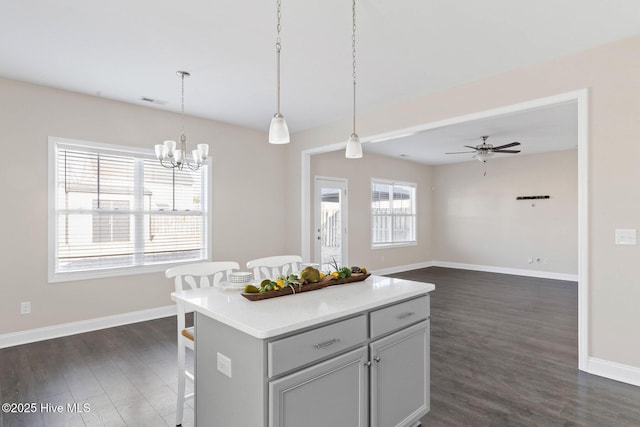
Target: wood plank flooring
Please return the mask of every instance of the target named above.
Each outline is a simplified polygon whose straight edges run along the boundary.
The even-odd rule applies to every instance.
[[[640,427],[640,388],[577,371],[577,283],[480,272],[432,267],[398,274],[392,276],[437,284],[431,300],[431,411],[422,421],[424,426],[618,426]]]
[[[422,421],[424,426],[640,426],[640,388],[579,372],[577,366],[577,283],[433,267],[399,274],[394,276],[435,283],[437,287],[431,298],[431,411]],[[39,411],[28,414],[8,414],[0,412],[0,427],[29,426],[108,426],[154,427],[174,425],[177,382],[175,317],[162,319],[18,346],[0,350],[0,402],[35,402]],[[66,412],[66,404],[88,404],[91,412],[75,413]],[[39,405],[48,403],[65,407],[64,413],[42,412]],[[193,426],[193,410],[186,408],[184,426]]]
[[[147,427],[175,426],[177,378],[176,322],[175,317],[166,318],[8,348],[0,350],[0,403],[37,403],[36,413],[11,414],[0,413],[0,427],[27,426],[113,426]],[[193,426],[192,402],[188,402],[183,427]],[[61,413],[44,412],[40,405],[50,403],[54,406],[61,405],[65,408]],[[90,411],[82,413],[67,411],[67,404],[78,403],[82,409],[86,403]],[[191,391],[192,387],[189,383],[186,390]],[[194,363],[190,356],[187,363]]]

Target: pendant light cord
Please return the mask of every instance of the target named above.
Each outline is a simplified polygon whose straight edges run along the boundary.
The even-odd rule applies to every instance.
[[[185,128],[184,121],[185,123],[184,112],[184,81],[185,75],[183,71],[181,74],[181,82],[182,80],[181,89],[181,105],[182,125],[182,135],[183,137],[185,134]],[[182,137],[181,136],[181,141],[182,139]]]
[[[355,0],[353,0],[352,5],[352,22],[353,20],[352,28],[352,66],[353,88],[353,134],[356,135],[356,4]]]
[[[277,35],[275,47],[276,47],[277,61],[277,114],[280,114],[280,63],[281,41],[280,33],[281,31],[281,0],[277,0]]]

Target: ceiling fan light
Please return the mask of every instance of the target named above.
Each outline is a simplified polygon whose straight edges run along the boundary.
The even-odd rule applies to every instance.
[[[492,152],[481,152],[476,155],[476,157],[479,161],[484,162],[494,155],[494,153]]]
[[[345,157],[351,159],[363,158],[362,146],[359,139],[358,135],[354,133],[350,137],[347,143],[345,153]]]
[[[269,143],[274,144],[286,144],[290,142],[289,130],[285,119],[282,114],[276,113],[272,119],[269,131]]]

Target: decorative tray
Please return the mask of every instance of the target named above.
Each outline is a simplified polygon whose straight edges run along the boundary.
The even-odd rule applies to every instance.
[[[332,280],[329,284],[329,286],[355,282],[362,281],[363,281],[371,275],[371,273],[354,273],[349,277]]]
[[[365,279],[371,275],[369,274],[354,274],[350,277],[338,279],[331,279],[326,276],[324,280],[316,283],[312,283],[299,286],[297,285],[292,285],[292,287],[285,287],[279,290],[274,290],[261,293],[241,293],[242,296],[252,301],[256,301],[289,295],[302,292],[306,292],[321,289],[330,286],[366,280]]]
[[[247,293],[243,292],[241,295],[250,300],[255,301],[267,299],[289,295],[302,292],[306,292],[320,289],[329,286],[333,280],[326,280],[320,282],[307,284],[303,285],[292,285],[292,287],[285,287],[279,290],[268,291],[261,293]]]

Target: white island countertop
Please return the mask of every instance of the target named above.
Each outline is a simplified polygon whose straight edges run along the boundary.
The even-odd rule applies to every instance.
[[[435,289],[434,284],[372,275],[364,281],[326,287],[318,290],[257,301],[251,301],[243,297],[240,290],[227,290],[219,288],[204,288],[172,293],[172,299],[183,303],[187,310],[192,310],[207,316],[259,339],[271,338],[297,330],[410,298],[427,294]]]

